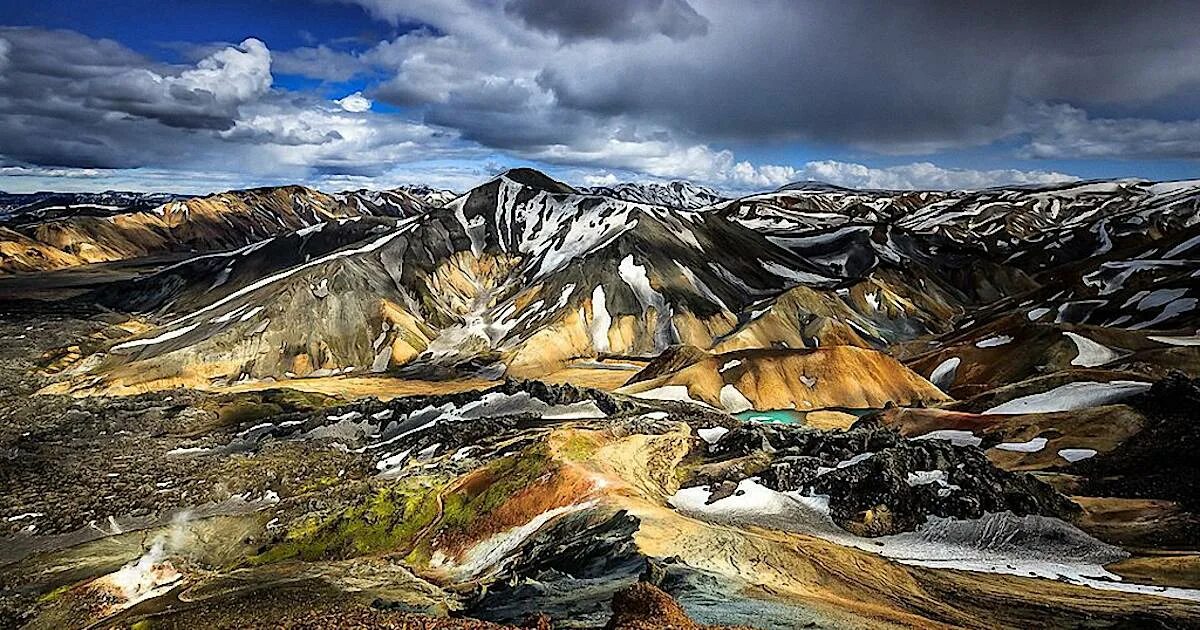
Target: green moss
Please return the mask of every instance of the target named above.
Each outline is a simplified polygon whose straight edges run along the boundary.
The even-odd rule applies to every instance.
[[[268,390],[262,392],[267,400],[279,405],[287,412],[300,411],[311,411],[344,403],[338,398],[315,392],[307,392],[290,388]]]
[[[58,587],[42,595],[38,599],[39,603],[46,604],[54,602],[61,598],[66,593],[71,589],[72,585],[71,584],[67,584]]]
[[[344,401],[322,394],[302,391],[289,388],[282,388],[259,391],[228,394],[218,398],[207,405],[210,409],[218,414],[218,425],[223,426],[260,421],[283,413],[308,412],[339,404]]]
[[[332,475],[326,475],[315,479],[310,480],[303,484],[298,490],[298,494],[304,494],[321,491],[337,485],[343,481],[342,478]]]
[[[291,559],[313,560],[343,558],[387,551],[405,551],[413,546],[418,534],[436,519],[438,513],[437,496],[441,489],[440,485],[429,480],[411,479],[378,489],[358,503],[329,516],[306,519],[287,533],[284,541],[251,558],[251,564],[266,564]]]
[[[233,425],[258,421],[282,413],[282,408],[274,404],[255,401],[236,401],[218,408],[219,420],[222,425]]]
[[[489,481],[479,492],[461,494],[451,493],[444,497],[444,513],[442,524],[445,529],[465,529],[481,517],[489,514],[518,492],[532,485],[540,478],[553,470],[553,462],[544,444],[538,444],[520,453],[501,458],[488,464],[483,473]]]
[[[134,623],[130,626],[130,630],[150,630],[153,628],[153,624],[149,619],[144,619]]]
[[[429,542],[434,536],[464,534],[517,493],[534,484],[553,469],[554,463],[544,445],[539,444],[520,453],[498,459],[476,474],[478,482],[472,488],[450,492],[445,492],[446,480],[423,478],[410,478],[376,489],[356,503],[332,514],[305,519],[288,531],[283,540],[249,559],[251,564],[266,564],[293,559],[309,561],[345,558],[383,552],[403,554],[412,565],[426,565],[431,555]]]
[[[573,433],[560,446],[559,451],[563,456],[573,461],[584,461],[590,459],[598,449],[598,443],[586,433]]]

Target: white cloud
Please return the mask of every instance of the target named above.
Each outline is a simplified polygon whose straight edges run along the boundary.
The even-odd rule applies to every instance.
[[[1011,169],[983,170],[944,168],[928,162],[921,162],[882,168],[873,168],[861,164],[833,161],[815,161],[807,163],[800,172],[802,179],[811,179],[853,188],[914,189],[977,189],[1005,185],[1047,184],[1077,181],[1076,177],[1058,172],[1037,170],[1027,171]]]
[[[475,159],[528,160],[550,170],[575,169],[577,180],[595,185],[635,179],[686,179],[735,193],[769,189],[797,180],[816,179],[853,187],[906,188],[977,188],[1003,184],[1065,181],[1071,176],[1051,170],[983,170],[944,168],[928,160],[886,167],[834,160],[791,164],[747,161],[709,140],[696,121],[656,112],[661,103],[645,103],[646,94],[685,88],[729,65],[715,58],[751,33],[797,28],[794,11],[780,17],[703,0],[690,2],[711,24],[710,32],[678,40],[656,34],[624,40],[619,47],[589,31],[571,39],[534,29],[504,13],[502,5],[469,0],[362,0],[373,13],[398,23],[412,20],[429,24],[364,51],[345,53],[324,46],[275,54],[255,38],[217,49],[190,68],[158,64],[116,43],[58,31],[0,30],[0,63],[11,66],[0,78],[16,85],[0,101],[0,140],[9,163],[117,168],[148,167],[194,172],[223,169],[277,182],[359,182],[405,174],[436,178],[434,164],[451,169],[457,185],[485,177],[462,165]],[[1026,158],[1157,156],[1195,156],[1200,142],[1200,122],[1089,118],[1084,110],[1066,105],[1005,105],[987,126],[976,121],[944,137],[932,132],[885,140],[876,150],[931,151],[962,142],[987,143],[998,137],[1027,137]],[[708,82],[692,116],[719,113],[733,101],[762,114],[799,111],[789,103],[797,87],[778,64],[792,60],[766,55],[761,66],[745,65],[749,77],[725,75]],[[391,76],[385,84],[334,100],[271,86],[277,61],[286,71],[338,78],[382,71]],[[790,118],[757,122],[785,127],[770,129],[781,142],[803,141],[807,133]],[[374,100],[406,104],[416,118],[372,110]],[[841,105],[861,110],[870,107],[873,88]],[[830,90],[859,89],[861,82],[847,80],[828,85]],[[55,67],[91,73],[77,79],[47,70]],[[746,138],[735,127],[711,138]],[[1161,85],[1177,86],[1191,74],[1184,73]],[[735,124],[738,117],[722,116],[715,124]],[[921,120],[939,121],[931,109]],[[704,109],[706,99],[722,107]]]
[[[1137,118],[1106,119],[1090,117],[1084,110],[1064,104],[1054,105],[1043,104],[1033,107],[1023,116],[1026,120],[1023,125],[1033,130],[1030,141],[1022,151],[1027,157],[1040,158],[1136,158],[1140,157],[1193,159],[1200,158],[1200,119],[1165,121]]]
[[[344,110],[348,112],[355,113],[365,112],[371,109],[372,105],[372,101],[364,97],[361,92],[354,92],[354,93],[335,101]]]
[[[594,187],[607,186],[612,186],[621,182],[621,179],[611,172],[589,174],[583,175],[583,180],[586,185]]]
[[[814,180],[852,188],[914,189],[976,189],[1005,185],[1044,184],[1076,181],[1076,177],[1056,171],[1005,169],[983,170],[942,167],[927,161],[887,167],[871,167],[863,164],[829,160],[808,162],[798,166],[782,164],[755,164],[748,161],[736,161],[733,152],[726,150],[714,150],[704,145],[682,146],[666,142],[643,141],[626,143],[611,138],[582,152],[560,145],[527,156],[546,162],[623,169],[665,180],[682,179],[710,186],[735,194],[773,189],[795,181]],[[618,179],[610,172],[604,171],[603,175],[581,177],[588,185],[606,185]]]
[[[262,96],[270,89],[272,82],[270,70],[271,56],[265,44],[255,38],[247,38],[236,48],[228,47],[218,51],[200,61],[195,69],[185,71],[178,77],[166,77],[161,79],[167,90],[182,88],[192,91],[207,91],[218,103],[240,103],[250,101]]]
[[[12,45],[4,38],[0,37],[0,80],[3,80],[3,74],[9,64],[9,54],[11,51]]]

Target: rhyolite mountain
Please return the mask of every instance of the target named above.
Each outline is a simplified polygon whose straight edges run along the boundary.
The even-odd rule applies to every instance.
[[[327,194],[294,185],[197,197],[113,196],[35,200],[6,215],[0,237],[7,286],[40,289],[0,300],[0,350],[14,362],[0,382],[0,506],[0,611],[37,628],[146,621],[171,627],[244,626],[248,609],[281,620],[299,611],[384,623],[482,623],[450,614],[514,625],[540,613],[564,627],[619,627],[641,603],[639,627],[704,623],[759,627],[1194,627],[1200,624],[1196,401],[1200,400],[1200,183],[1127,180],[966,191],[854,190],[807,181],[736,199],[683,183],[576,188],[530,169],[514,169],[459,195],[422,187]]]
[[[654,357],[681,344],[717,354],[757,348],[811,348],[846,345],[880,350],[926,336],[943,335],[934,345],[908,347],[905,356],[924,377],[957,356],[987,354],[987,337],[1029,339],[1025,379],[1047,358],[1037,353],[1070,352],[1072,326],[1103,325],[1129,338],[1109,362],[1115,367],[1136,361],[1168,365],[1175,343],[1148,338],[1145,329],[1192,331],[1197,324],[1193,288],[1200,231],[1194,221],[1200,190],[1191,186],[1126,181],[960,193],[863,191],[804,185],[693,209],[648,204],[581,191],[528,169],[518,168],[440,205],[398,191],[375,197],[363,191],[327,197],[304,189],[254,190],[168,204],[163,217],[187,216],[172,233],[200,235],[236,220],[259,222],[278,206],[246,206],[248,198],[286,207],[252,244],[239,228],[228,252],[194,256],[95,295],[106,307],[146,314],[154,328],[91,357],[79,375],[89,386],[252,379],[394,371],[410,375],[460,373],[527,378],[547,374],[577,360],[608,356]],[[967,386],[998,367],[981,358],[937,379],[943,389]]]
[[[458,369],[473,373],[530,377],[553,371],[574,360],[615,354],[652,358],[673,345],[686,344],[718,352],[750,348],[850,345],[874,347],[945,329],[950,317],[982,299],[961,289],[937,267],[907,253],[886,223],[853,233],[822,234],[805,243],[771,238],[721,212],[659,206],[583,193],[532,170],[511,171],[443,205],[404,218],[376,216],[333,219],[223,253],[182,260],[150,276],[108,289],[98,296],[107,307],[144,312],[159,325],[137,339],[117,344],[89,364],[90,381],[188,378],[237,379],[404,369],[408,375]]]
[[[401,217],[417,214],[452,197],[450,192],[423,187],[405,188],[383,191],[357,190],[330,195],[297,185],[236,191],[201,197],[132,193],[6,195],[0,198],[0,273],[43,270],[153,256],[229,250],[336,218],[371,216]]]

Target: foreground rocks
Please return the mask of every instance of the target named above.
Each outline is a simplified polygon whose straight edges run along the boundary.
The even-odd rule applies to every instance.
[[[693,622],[674,599],[656,586],[643,582],[639,582],[616,595],[612,602],[613,615],[609,623],[605,626],[606,630],[655,630],[667,628],[674,630],[737,629],[733,626],[706,626]]]
[[[977,447],[956,445],[944,440],[908,440],[891,430],[872,426],[869,420],[846,432],[829,432],[791,426],[746,424],[731,431],[710,447],[710,456],[727,462],[750,461],[752,465],[727,468],[729,477],[706,480],[719,483],[711,501],[731,492],[735,480],[755,474],[768,489],[829,496],[830,515],[836,524],[856,535],[879,536],[914,530],[932,516],[977,520],[986,514],[1007,511],[1020,516],[1033,514],[1069,519],[1078,514],[1080,508],[1051,487],[1029,475],[1005,471],[992,464]]]
[[[1082,487],[1083,493],[1095,496],[1162,499],[1174,501],[1187,511],[1200,514],[1200,379],[1191,379],[1178,371],[1153,384],[1150,390],[1127,401],[1132,406],[1142,412],[1149,421],[1148,426],[1112,451],[1077,463],[1068,468],[1068,472],[1086,477]]]

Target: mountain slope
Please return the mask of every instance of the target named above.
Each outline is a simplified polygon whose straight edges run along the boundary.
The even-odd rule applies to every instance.
[[[529,169],[517,168],[441,205],[401,219],[330,220],[223,254],[200,256],[97,298],[112,308],[146,313],[159,328],[89,361],[90,383],[172,382],[172,378],[231,380],[378,371],[441,377],[457,374],[537,378],[579,360],[627,356],[651,359],[679,343],[718,353],[752,349],[845,346],[880,349],[924,337],[947,335],[922,347],[916,365],[926,377],[950,356],[956,318],[963,330],[1038,308],[1037,299],[1080,302],[1072,296],[1105,290],[1085,272],[1034,276],[959,234],[961,214],[933,223],[903,208],[932,195],[802,189],[778,192],[845,220],[834,227],[756,229],[730,206],[691,211],[586,194]],[[1159,258],[1179,257],[1170,277],[1147,281],[1169,287],[1159,294],[1143,288],[1136,275],[1120,293],[1126,311],[1148,305],[1145,316],[1129,325],[1171,323],[1158,310],[1188,322],[1190,229],[1154,242]],[[1153,220],[1174,226],[1181,202],[1162,204],[1148,191],[1128,214],[1163,209]],[[1138,236],[1113,230],[1109,260],[1138,245]],[[987,372],[964,355],[963,379]],[[1048,193],[1009,190],[978,193],[986,198]],[[1059,321],[1071,323],[1075,307],[1060,307]],[[1078,263],[1107,269],[1105,257]],[[1098,210],[1089,214],[1096,221],[1115,220]],[[1128,201],[1118,194],[1104,211]],[[1005,335],[1005,324],[997,324],[988,334]],[[1187,199],[1187,191],[1171,190],[1172,198]],[[875,198],[886,213],[861,201]]]
[[[667,183],[652,182],[640,183],[623,183],[610,186],[599,186],[580,189],[587,194],[610,197],[622,200],[674,208],[679,208],[692,210],[715,205],[728,199],[713,189],[684,181],[674,181]]]
[[[678,342],[719,349],[847,343],[869,347],[927,331],[955,309],[949,292],[936,299],[869,284],[844,289],[872,267],[827,260],[798,245],[784,246],[717,213],[680,210],[584,194],[531,170],[514,170],[448,203],[403,220],[329,221],[226,254],[202,256],[101,296],[108,306],[150,313],[162,326],[131,346],[118,344],[94,369],[124,383],[134,376],[169,383],[173,373],[189,370],[189,378],[239,379],[402,368],[412,374],[463,370],[528,377],[548,373],[575,359],[609,355],[655,356]],[[812,247],[858,249],[859,243],[837,241]],[[746,256],[723,256],[726,251],[747,252]]]
[[[416,215],[445,200],[446,192],[426,189],[383,191],[354,191],[330,195],[296,185],[226,192],[205,197],[173,198],[155,206],[149,203],[163,197],[139,196],[131,206],[108,205],[103,212],[86,213],[75,210],[83,202],[73,201],[68,212],[24,211],[11,219],[9,227],[0,227],[0,272],[42,270],[168,254],[221,251],[252,244],[263,239],[305,228],[335,218],[374,216],[402,217]]]

